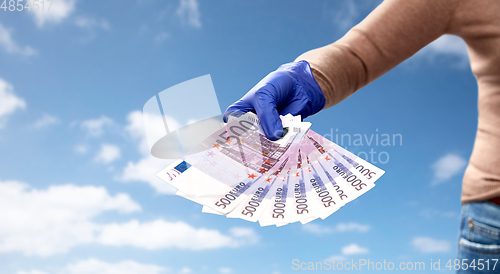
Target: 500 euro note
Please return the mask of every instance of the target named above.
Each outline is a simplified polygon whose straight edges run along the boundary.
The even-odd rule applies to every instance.
[[[178,160],[157,174],[157,176],[166,181],[176,188],[179,195],[204,205],[222,214],[226,214],[230,212],[243,200],[249,195],[248,191],[254,184],[258,184],[279,168],[281,162],[286,158],[286,154],[295,138],[302,132],[301,138],[309,126],[301,128],[291,120],[284,119],[282,124],[290,129],[284,137],[275,142],[268,140],[264,135],[257,119],[246,113],[241,119],[235,119],[203,141],[195,151],[201,151],[190,155],[184,159]]]
[[[176,161],[156,175],[178,189],[176,194],[203,205],[202,212],[225,215],[229,218],[239,218],[254,222],[258,220],[261,226],[273,225],[280,226],[299,221],[304,224],[319,218],[325,219],[346,204],[362,195],[375,186],[374,182],[384,174],[382,170],[309,129],[312,124],[302,122],[300,116],[285,115],[281,117],[284,128],[283,137],[277,141],[270,141],[264,135],[257,116],[251,112],[237,117],[231,117],[225,127],[214,133],[183,159]]]

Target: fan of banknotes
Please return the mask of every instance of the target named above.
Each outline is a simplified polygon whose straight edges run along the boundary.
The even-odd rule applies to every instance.
[[[282,115],[283,135],[277,142],[266,139],[256,115],[251,112],[230,117],[228,123],[193,149],[194,153],[188,154],[183,159],[179,159],[156,175],[177,189],[176,194],[203,205],[203,212],[224,215],[229,218],[239,218],[254,222],[258,221],[261,226],[275,225],[280,226],[295,222],[307,223],[318,218],[325,219],[346,204],[362,195],[375,186],[374,182],[383,175],[384,171],[311,130],[309,122],[302,122],[300,116]]]

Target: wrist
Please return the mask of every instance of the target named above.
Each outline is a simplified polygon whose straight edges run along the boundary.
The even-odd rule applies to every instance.
[[[285,71],[289,73],[294,81],[295,85],[299,86],[302,91],[306,93],[309,100],[308,104],[310,109],[310,113],[305,116],[312,115],[322,110],[325,106],[326,100],[323,88],[319,83],[323,81],[317,81],[310,65],[307,61],[303,60],[285,64],[279,67],[277,71]]]
[[[324,109],[328,108],[334,105],[334,100],[332,96],[331,96],[333,88],[331,84],[323,73],[313,65],[310,65],[312,73],[313,76],[316,81],[320,87],[323,94],[325,98],[325,104],[323,108]]]

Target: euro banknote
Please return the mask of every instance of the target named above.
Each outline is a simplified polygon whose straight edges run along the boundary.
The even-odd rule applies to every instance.
[[[195,153],[188,153],[186,157],[177,160],[159,172],[157,176],[178,190],[175,194],[202,205],[202,212],[220,215],[230,218],[238,218],[253,222],[258,222],[262,226],[274,225],[281,226],[297,222],[304,224],[319,218],[324,219],[373,188],[377,180],[383,175],[384,171],[311,130],[311,123],[303,122],[300,116],[282,115],[283,135],[278,141],[272,141],[266,138],[257,116],[250,112],[230,117],[228,123],[194,148]]]

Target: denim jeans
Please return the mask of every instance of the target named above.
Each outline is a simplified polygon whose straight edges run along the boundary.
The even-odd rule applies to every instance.
[[[457,273],[500,273],[500,206],[489,202],[478,202],[462,205],[462,211],[458,253],[458,261],[455,262],[461,265]]]

